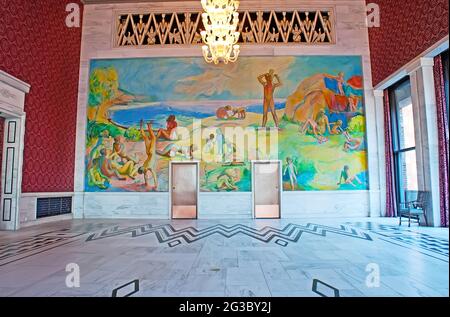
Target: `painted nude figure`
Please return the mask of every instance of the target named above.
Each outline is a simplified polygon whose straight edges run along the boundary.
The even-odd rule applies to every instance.
[[[321,109],[316,115],[315,119],[308,119],[301,128],[300,131],[301,134],[305,134],[309,131],[312,132],[319,142],[319,143],[323,143],[329,140],[323,135],[327,132],[332,135],[329,120],[323,109]]]
[[[346,129],[343,134],[345,136],[346,140],[344,144],[344,151],[348,152],[348,151],[361,149],[360,148],[363,142],[362,139],[353,137],[350,134],[349,129]]]
[[[238,108],[236,108],[235,111],[237,115],[237,118],[240,119],[245,119],[246,117],[246,108],[242,107]]]
[[[330,76],[332,75],[326,76],[331,79],[335,79],[337,81],[337,85],[338,89],[340,95],[345,95],[344,87],[345,83],[345,75],[343,72],[339,72],[338,75],[339,76]]]
[[[124,137],[120,135],[121,136],[117,136],[114,138],[113,149],[113,155],[120,157],[122,160],[131,161],[135,161],[132,159],[126,154],[125,149],[125,139]]]
[[[241,178],[241,172],[239,168],[236,168],[232,169],[228,169],[226,170],[218,177],[217,182],[217,188],[220,190],[237,190],[239,189],[237,185],[236,184]]]
[[[101,173],[105,176],[109,178],[115,177],[119,180],[126,180],[126,177],[121,174],[113,165],[110,158],[111,154],[111,150],[104,149],[100,149],[100,156],[94,161],[94,165],[99,168]]]
[[[232,106],[228,105],[227,106],[218,108],[216,112],[216,115],[218,119],[224,119],[226,120],[234,118],[236,113]]]
[[[159,129],[156,138],[158,139],[162,138],[167,140],[171,140],[173,141],[177,140],[176,128],[178,127],[178,123],[177,123],[175,115],[169,115],[169,116],[166,121],[166,129]]]
[[[331,134],[334,135],[338,135],[344,133],[344,130],[342,128],[343,124],[342,120],[337,120],[336,122],[332,123],[330,123],[330,126],[332,126],[331,130]]]
[[[296,167],[293,162],[292,158],[288,157],[286,159],[286,166],[283,175],[289,174],[291,189],[294,190],[295,190],[295,186],[297,185],[297,171]]]
[[[179,145],[175,143],[170,143],[162,150],[157,152],[158,155],[170,158],[172,158],[178,155],[180,155],[184,158],[188,160],[190,160],[193,158],[193,154],[196,148],[194,145],[187,146]]]
[[[158,188],[158,182],[154,168],[155,163],[156,159],[156,142],[157,138],[152,128],[152,124],[147,122],[147,128],[149,136],[147,136],[146,132],[143,127],[144,122],[141,119],[140,130],[141,134],[144,140],[146,150],[147,158],[142,166],[139,168],[138,173],[143,174],[144,178],[145,186],[149,185],[147,174],[149,172],[151,173],[154,181],[154,189]]]
[[[281,86],[282,84],[278,74],[275,74],[273,69],[270,69],[269,72],[258,76],[258,80],[264,88],[263,119],[262,127],[266,127],[267,122],[269,109],[272,114],[273,120],[274,118],[275,125],[278,129],[279,124],[277,115],[275,109],[274,96],[274,92],[276,88]],[[274,84],[274,77],[278,81]]]
[[[356,187],[356,185],[354,183],[354,181],[361,185],[362,183],[360,179],[359,179],[357,175],[353,175],[350,173],[350,169],[348,165],[345,165],[340,175],[339,182],[336,184],[341,185],[342,183],[342,179],[344,182],[344,184],[348,184],[354,186],[352,187]]]
[[[120,175],[124,176],[128,176],[129,178],[134,180],[137,174],[138,174],[138,170],[134,161],[130,160],[125,163],[119,162],[113,159],[113,158],[114,153],[111,157],[111,167]]]

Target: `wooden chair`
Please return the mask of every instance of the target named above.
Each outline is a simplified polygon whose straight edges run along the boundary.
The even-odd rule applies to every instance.
[[[405,201],[400,204],[399,213],[399,225],[403,224],[402,223],[402,218],[404,217],[408,218],[408,227],[412,226],[411,225],[411,219],[415,219],[420,226],[420,217],[423,216],[425,221],[426,226],[428,226],[428,223],[426,214],[426,210],[428,205],[429,199],[429,192],[425,191],[410,191],[406,190],[405,193]]]

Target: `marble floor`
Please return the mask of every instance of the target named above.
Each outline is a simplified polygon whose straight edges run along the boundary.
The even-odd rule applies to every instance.
[[[287,297],[300,297],[429,296],[449,296],[449,229],[399,226],[396,219],[365,219],[317,219],[181,221],[133,220],[69,220],[25,228],[18,232],[0,232],[0,296],[155,296],[170,297],[174,296]],[[79,287],[67,287],[76,285],[79,277]]]

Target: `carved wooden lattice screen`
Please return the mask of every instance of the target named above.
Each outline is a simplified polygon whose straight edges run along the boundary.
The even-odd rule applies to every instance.
[[[329,9],[309,11],[294,10],[290,11],[240,11],[240,21],[238,30],[242,33],[238,42],[252,44],[277,43],[282,44],[335,44],[333,10]],[[139,46],[194,45],[202,42],[200,32],[204,29],[200,12],[192,13],[133,13],[117,14],[115,38],[115,47]]]

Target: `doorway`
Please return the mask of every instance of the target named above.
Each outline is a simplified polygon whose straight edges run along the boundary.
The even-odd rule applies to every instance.
[[[170,188],[170,209],[171,219],[198,219],[199,182],[199,162],[170,162]]]
[[[253,197],[253,213],[255,219],[281,219],[281,161],[252,161]]]
[[[0,103],[1,131],[0,136],[1,140],[0,144],[1,148],[0,153],[1,173],[0,190],[0,230],[18,230],[20,225],[19,212],[19,206],[21,191],[23,157],[25,124],[25,114],[24,109],[25,95],[30,91],[30,86],[16,78],[0,70]]]

